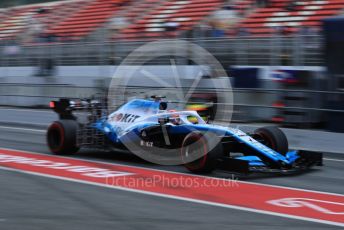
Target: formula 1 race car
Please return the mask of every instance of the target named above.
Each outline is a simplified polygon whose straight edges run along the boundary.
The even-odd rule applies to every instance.
[[[99,100],[76,100],[62,99],[50,102],[50,107],[59,115],[60,119],[49,126],[47,133],[47,143],[51,151],[56,154],[72,154],[77,152],[80,147],[94,147],[122,149],[126,149],[132,152],[137,150],[146,154],[157,151],[159,156],[167,156],[166,154],[175,154],[186,168],[195,173],[208,173],[216,169],[246,174],[253,172],[291,173],[305,170],[313,166],[322,166],[322,154],[317,152],[301,151],[288,149],[288,142],[284,133],[276,127],[272,126],[260,128],[252,133],[246,133],[238,129],[209,124],[202,119],[196,111],[173,111],[167,110],[168,104],[159,97],[153,97],[153,99],[134,99],[124,104],[112,112],[108,112],[106,103]]]

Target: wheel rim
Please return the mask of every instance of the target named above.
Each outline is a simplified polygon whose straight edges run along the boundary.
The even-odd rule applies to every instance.
[[[201,147],[197,146],[193,144],[189,145],[184,148],[182,148],[182,153],[181,155],[182,161],[184,164],[184,166],[191,170],[197,170],[202,168],[205,166],[207,158],[207,147],[203,139],[199,139],[199,140],[202,145]],[[192,156],[196,156],[194,155],[199,156],[201,157],[191,162],[188,162],[188,157]]]

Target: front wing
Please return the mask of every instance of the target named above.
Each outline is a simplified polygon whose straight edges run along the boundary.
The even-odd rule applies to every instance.
[[[255,173],[270,173],[287,174],[291,174],[295,173],[302,172],[309,169],[314,166],[323,166],[323,154],[319,152],[316,152],[300,150],[298,151],[289,151],[286,157],[293,157],[293,164],[287,165],[280,167],[273,167],[267,162],[262,161],[259,157],[255,156],[228,157],[225,157],[219,160],[218,169],[226,171],[235,172],[244,174]]]

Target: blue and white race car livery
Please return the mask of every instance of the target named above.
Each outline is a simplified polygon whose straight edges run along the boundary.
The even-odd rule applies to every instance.
[[[153,100],[135,99],[128,102],[108,114],[104,108],[103,104],[96,100],[80,100],[74,101],[66,99],[51,102],[50,107],[59,114],[60,120],[54,122],[49,126],[47,134],[47,142],[51,151],[56,154],[70,154],[75,153],[82,147],[91,147],[117,149],[126,149],[143,157],[153,155],[161,160],[161,163],[166,164],[173,162],[177,164],[176,159],[188,169],[196,173],[207,173],[217,169],[241,173],[259,172],[288,173],[301,171],[311,167],[322,165],[322,154],[317,152],[289,150],[287,138],[281,130],[274,126],[262,127],[251,133],[246,133],[238,129],[208,123],[202,119],[196,111],[180,111],[168,110],[168,104],[156,96]],[[86,123],[81,121],[74,111],[86,114]]]

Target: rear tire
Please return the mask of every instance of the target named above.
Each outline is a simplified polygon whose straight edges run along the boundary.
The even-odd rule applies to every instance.
[[[263,127],[256,130],[255,129],[255,134],[262,138],[264,140],[264,144],[279,153],[283,155],[286,155],[288,151],[288,141],[286,136],[283,132],[283,131],[278,128],[274,126],[266,126],[268,127]]]
[[[76,153],[79,149],[80,148],[76,146],[76,136],[78,125],[77,121],[71,120],[60,120],[52,123],[49,127],[47,133],[47,140],[48,146],[51,152],[58,155],[65,155],[72,154]]]
[[[217,136],[213,135],[204,135],[199,132],[190,132],[184,139],[182,144],[181,153],[182,162],[187,162],[184,165],[188,170],[194,173],[204,174],[212,172],[216,168],[217,164],[217,160],[222,156],[222,146],[220,141],[219,141]],[[202,156],[198,159],[188,162],[186,158],[190,155],[188,154],[196,156]]]

